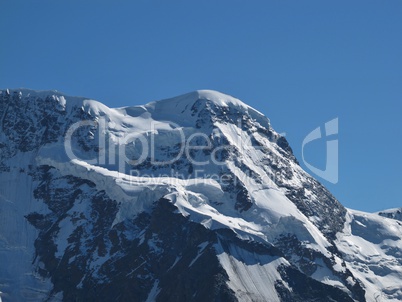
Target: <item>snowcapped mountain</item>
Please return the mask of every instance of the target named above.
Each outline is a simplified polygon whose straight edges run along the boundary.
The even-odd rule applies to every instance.
[[[0,91],[0,289],[4,301],[396,301],[402,301],[402,226],[394,211],[372,214],[346,209],[317,181],[301,169],[287,141],[272,129],[270,122],[263,114],[234,98],[214,91],[198,91],[177,97],[140,106],[112,109],[94,100],[67,96],[55,91],[39,92],[21,89]]]

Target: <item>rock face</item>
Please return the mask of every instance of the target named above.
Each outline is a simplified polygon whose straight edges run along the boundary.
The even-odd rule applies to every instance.
[[[301,169],[286,139],[275,132],[264,115],[235,98],[213,91],[197,91],[185,95],[140,106],[111,109],[91,99],[69,97],[55,91],[3,90],[0,94],[0,256],[4,261],[0,270],[0,290],[4,301],[374,301],[397,301],[402,299],[402,228],[395,212],[372,214],[345,209],[322,185]]]
[[[401,221],[402,221],[402,208],[398,208],[396,209],[392,209],[380,212],[378,212],[379,215],[385,217],[395,219]]]

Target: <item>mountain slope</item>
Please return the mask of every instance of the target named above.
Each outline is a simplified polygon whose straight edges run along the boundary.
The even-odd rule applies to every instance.
[[[198,91],[177,97],[140,106],[112,109],[94,100],[69,97],[53,91],[5,90],[0,93],[0,224],[0,253],[5,261],[0,272],[0,286],[4,301],[72,300],[161,301],[315,301],[372,301],[379,298],[389,301],[402,299],[401,289],[402,233],[400,222],[379,216],[345,209],[323,186],[300,168],[287,141],[273,130],[269,121],[263,114],[234,98],[214,91]]]

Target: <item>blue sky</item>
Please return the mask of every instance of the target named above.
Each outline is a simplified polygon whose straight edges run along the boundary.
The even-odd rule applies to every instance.
[[[302,141],[308,133],[333,118],[339,118],[339,183],[332,184],[320,179],[345,206],[360,210],[371,211],[402,206],[401,189],[402,151],[402,2],[398,0],[382,1],[222,1],[89,1],[10,1],[0,0],[0,88],[56,89],[70,95],[88,96],[113,107],[141,104],[153,100],[170,97],[198,89],[214,89],[237,97],[267,115],[278,132],[285,132],[297,157],[301,160]],[[325,167],[325,141],[318,141],[305,148],[307,160],[318,167]]]

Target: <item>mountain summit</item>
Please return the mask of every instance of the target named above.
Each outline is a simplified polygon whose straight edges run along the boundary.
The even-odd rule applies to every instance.
[[[55,91],[36,92],[25,90],[1,90],[0,95],[0,255],[2,262],[0,272],[0,290],[4,301],[380,301],[398,301],[402,299],[402,226],[394,214],[370,214],[344,208],[330,192],[300,167],[287,141],[272,128],[266,116],[235,98],[215,91],[201,90],[173,98],[132,107],[110,108],[94,100],[67,96]]]

